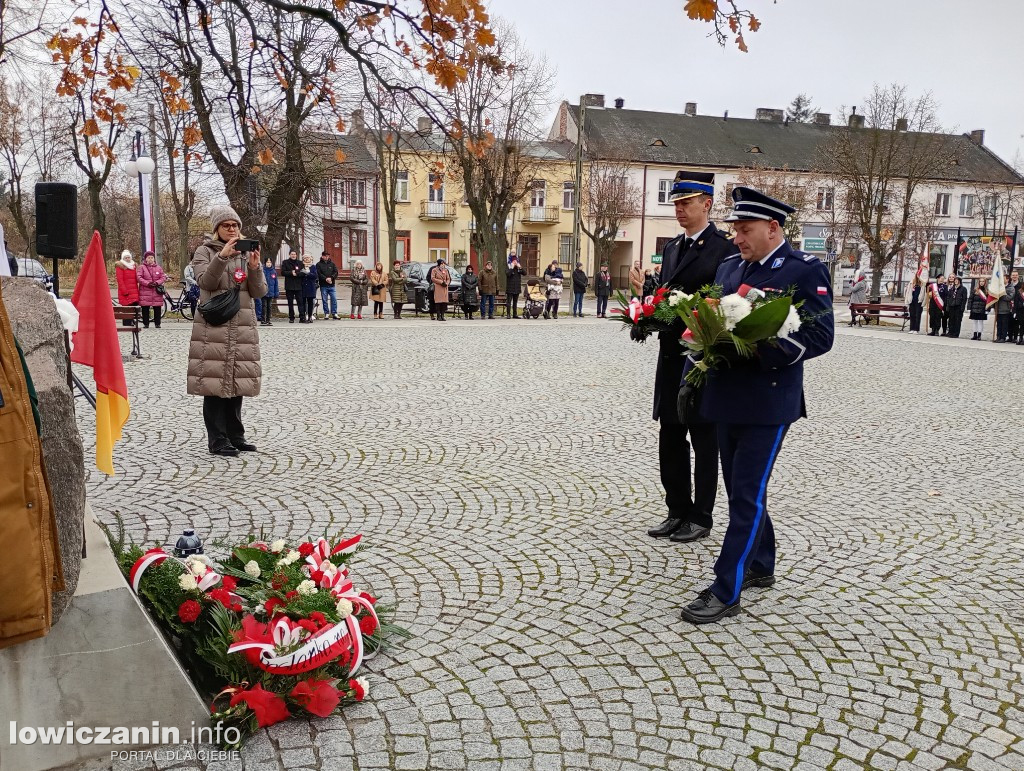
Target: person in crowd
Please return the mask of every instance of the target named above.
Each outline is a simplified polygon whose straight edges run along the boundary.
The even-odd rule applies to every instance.
[[[964,314],[968,300],[968,293],[960,277],[953,274],[947,286],[946,311],[948,322],[946,336],[953,338],[959,338]]]
[[[997,336],[996,343],[1015,342],[1015,324],[1013,324],[1013,299],[1018,279],[1018,272],[1013,272],[1007,285],[1005,293],[996,300],[996,316]],[[1011,325],[1014,327],[1011,332]]]
[[[658,286],[654,276],[652,269],[646,269],[644,275],[644,280],[642,290],[643,293],[642,298],[652,297]]]
[[[543,274],[543,278],[547,286],[547,301],[545,307],[544,315],[545,319],[552,318],[557,320],[562,285],[564,278],[564,274],[557,261],[552,261]]]
[[[1024,281],[1016,284],[1014,288],[1013,311],[1014,322],[1016,323],[1018,332],[1016,342],[1018,346],[1024,345]]]
[[[577,262],[576,267],[572,273],[573,297],[572,313],[573,317],[583,318],[583,311],[582,307],[583,303],[584,295],[589,284],[589,279],[583,268],[582,262]]]
[[[908,287],[906,299],[908,304],[910,327],[909,332],[912,334],[920,334],[921,319],[923,312],[923,288],[919,277],[915,275]]]
[[[595,279],[595,293],[597,301],[597,318],[607,318],[607,307],[609,299],[612,293],[612,279],[607,265],[602,265],[600,270]]]
[[[1021,282],[1020,274],[1016,271],[1012,271],[1006,289],[1007,294],[1010,299],[1011,312],[1008,324],[1008,342],[1015,343],[1024,332],[1018,325],[1015,314],[1013,312],[1013,301],[1016,295],[1016,291],[1018,286]]]
[[[487,261],[478,278],[480,297],[480,313],[481,319],[494,319],[495,299],[498,290],[498,283],[497,274],[491,261]]]
[[[293,249],[289,253],[289,257],[281,263],[281,272],[285,279],[285,290],[287,298],[289,318],[289,323],[294,323],[296,315],[296,305],[298,309],[300,324],[305,322],[302,299],[302,276],[303,264],[297,251]]]
[[[851,306],[857,304],[863,304],[867,302],[867,282],[865,274],[859,268],[855,274],[849,302],[850,308],[850,326],[856,326],[856,313]]]
[[[316,299],[319,288],[318,268],[309,254],[303,256],[302,261],[303,267],[300,272],[302,279],[302,295],[303,311],[305,315],[305,323],[312,323],[316,317],[315,311]]]
[[[641,262],[638,260],[634,262],[628,274],[628,281],[631,295],[631,299],[641,299],[642,295],[644,279],[644,274],[641,268]]]
[[[427,293],[428,299],[428,308],[430,319],[435,320],[437,312],[435,298],[433,278],[433,274],[437,267],[437,264],[433,264],[428,270],[425,279],[428,289]]]
[[[402,269],[402,260],[396,259],[392,266],[389,276],[389,284],[394,316],[395,319],[401,319],[402,308],[407,299],[406,286],[406,277]]]
[[[948,288],[946,284],[946,279],[944,275],[939,275],[935,280],[935,288],[934,292],[929,292],[929,323],[930,329],[929,336],[936,336],[940,334],[940,329],[948,324],[946,317],[946,301],[948,292]]]
[[[451,281],[451,276],[443,257],[439,257],[435,266],[430,273],[430,278],[433,288],[433,296],[435,307],[436,321],[446,321],[445,316],[449,299],[449,289]]]
[[[988,303],[987,280],[983,278],[978,280],[978,284],[971,296],[969,307],[969,317],[972,322],[972,335],[971,340],[981,340],[988,311],[987,305]]]
[[[127,249],[122,251],[120,259],[115,264],[118,304],[122,306],[138,306],[140,301],[137,271],[138,266],[134,261],[132,253]],[[122,326],[134,326],[134,322],[128,318],[122,321]]]
[[[522,278],[525,272],[514,253],[509,258],[509,262],[506,274],[507,279],[506,286],[506,318],[511,318],[518,319],[518,300],[522,290]]]
[[[468,320],[473,320],[473,315],[479,307],[482,319],[486,318],[483,305],[481,305],[480,299],[479,284],[483,277],[483,273],[479,278],[475,273],[473,266],[470,263],[466,268],[461,280],[461,300],[464,312]]]
[[[322,306],[324,317],[337,320],[341,318],[337,312],[337,300],[336,283],[338,276],[337,267],[330,258],[327,251],[323,251],[316,267]]]
[[[259,396],[261,382],[260,349],[252,298],[262,298],[267,290],[265,275],[258,251],[243,253],[234,248],[241,235],[241,219],[229,205],[213,206],[210,215],[213,236],[196,249],[191,263],[201,290],[200,304],[237,287],[239,291],[239,311],[225,323],[215,326],[207,323],[201,312],[194,319],[188,358],[187,393],[204,397],[203,414],[207,432],[209,453],[235,457],[241,452],[256,452],[256,446],[246,440],[241,415],[243,397]]]
[[[368,302],[367,297],[367,288],[369,283],[369,279],[367,273],[361,260],[357,260],[352,268],[350,272],[350,282],[352,286],[350,306],[350,319],[357,319],[362,320],[362,308],[366,306]]]
[[[194,270],[190,262],[185,268],[183,272],[183,281],[185,285],[186,298],[190,305],[193,318],[195,316],[200,290],[195,278]]]
[[[655,281],[655,286],[661,286],[661,281],[662,273],[660,265],[655,265],[653,270],[653,274]]]
[[[263,268],[266,284],[267,282],[267,293],[260,300],[261,305],[260,322],[261,326],[272,326],[271,320],[273,307],[279,294],[279,287],[277,270],[272,259],[269,257],[265,259]]]
[[[139,287],[139,303],[142,307],[142,318],[144,327],[149,329],[150,321],[150,311],[152,310],[154,327],[159,329],[161,325],[161,318],[164,305],[164,296],[166,276],[163,270],[157,263],[155,253],[151,251],[146,251],[143,256],[142,265],[138,267],[137,272]]]
[[[387,299],[388,273],[384,268],[383,263],[377,262],[369,275],[370,297],[374,304],[373,309],[375,319],[383,319],[384,304]]]

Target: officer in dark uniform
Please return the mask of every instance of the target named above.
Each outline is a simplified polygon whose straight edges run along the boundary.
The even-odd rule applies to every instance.
[[[686,542],[705,537],[710,533],[718,482],[718,453],[716,427],[693,411],[690,421],[680,422],[676,405],[685,358],[680,336],[685,327],[680,319],[674,329],[659,333],[660,347],[655,387],[653,419],[660,420],[659,445],[660,472],[668,511],[666,519],[647,533],[654,538],[668,537],[675,542]],[[714,174],[682,171],[675,176],[669,198],[674,203],[677,220],[684,232],[665,246],[660,285],[692,294],[713,281],[719,266],[725,258],[737,252],[726,235],[708,220],[714,192]],[[691,494],[691,443],[693,451],[693,489]]]
[[[717,424],[722,470],[729,501],[729,522],[715,570],[716,580],[682,611],[682,618],[697,624],[711,622],[739,613],[741,590],[753,587],[769,587],[775,583],[775,536],[767,508],[767,485],[789,425],[806,414],[803,390],[803,362],[831,350],[834,334],[831,281],[828,270],[815,256],[793,250],[781,232],[787,216],[795,211],[792,207],[745,186],[733,190],[734,210],[724,221],[736,223],[734,242],[741,254],[723,261],[715,280],[726,294],[735,293],[743,285],[760,289],[793,290],[794,302],[803,301],[800,314],[808,320],[786,340],[759,343],[752,359],[733,358],[732,365],[709,371],[701,405],[702,416]],[[679,402],[686,405],[684,389]]]

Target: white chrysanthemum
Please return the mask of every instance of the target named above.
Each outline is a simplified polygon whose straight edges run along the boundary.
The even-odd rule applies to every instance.
[[[299,560],[301,556],[299,552],[295,550],[291,550],[283,559],[284,563],[288,565],[292,564]]]
[[[674,290],[669,293],[668,302],[670,307],[676,307],[682,300],[688,301],[692,299],[693,295],[678,290]]]
[[[266,611],[264,605],[261,603],[255,606],[253,610],[254,614],[261,615],[265,614]]]
[[[353,605],[347,598],[340,598],[336,604],[336,608],[339,618],[343,620],[351,615],[353,611]]]
[[[258,578],[261,574],[260,566],[253,560],[246,563],[244,570],[250,576],[254,578]]]
[[[732,331],[738,323],[750,313],[752,309],[750,302],[737,294],[730,294],[721,298],[720,307],[723,313],[725,320],[725,327],[728,331]]]
[[[363,692],[363,699],[367,698],[369,695],[369,687],[367,678],[363,677],[355,678],[356,683],[360,686]]]
[[[301,595],[311,595],[317,593],[317,585],[311,580],[307,579],[299,583],[295,590]]]
[[[801,320],[798,312],[796,308],[791,306],[788,314],[777,334],[778,338],[786,339],[790,337],[794,332],[798,331],[801,325]]]
[[[283,551],[285,547],[286,543],[284,539],[279,539],[270,544],[270,550],[275,553],[279,553]]]
[[[179,585],[183,590],[188,591],[196,590],[199,587],[195,576],[189,572],[187,573],[183,573],[179,578]]]
[[[202,557],[194,555],[189,557],[185,560],[184,564],[190,573],[196,576],[203,576],[209,569],[209,563]]]

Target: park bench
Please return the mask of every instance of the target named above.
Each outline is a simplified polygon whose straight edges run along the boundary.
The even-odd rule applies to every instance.
[[[118,333],[132,333],[132,345],[131,356],[138,358],[142,358],[139,333],[142,321],[142,313],[141,306],[115,306],[113,307],[115,322],[120,322],[117,326]],[[126,324],[123,322],[131,322]]]
[[[851,303],[849,307],[852,319],[856,318],[859,326],[863,322],[869,324],[873,320],[880,325],[881,317],[900,319],[902,323],[901,331],[905,329],[909,316],[909,310],[906,305],[897,303],[882,303]]]

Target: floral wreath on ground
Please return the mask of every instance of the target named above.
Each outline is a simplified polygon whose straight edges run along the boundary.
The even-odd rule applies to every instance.
[[[360,549],[362,535],[330,540],[322,538],[293,545],[283,540],[250,540],[231,549],[227,558],[215,561],[202,554],[179,560],[158,547],[145,551],[137,545],[124,546],[123,529],[117,537],[107,533],[122,572],[175,650],[201,694],[211,699],[211,721],[224,731],[234,726],[239,741],[225,744],[234,749],[257,730],[294,716],[328,717],[350,703],[361,701],[370,693],[367,679],[355,676],[362,663],[396,639],[412,636],[404,629],[391,623],[395,607],[380,605],[372,594],[357,590],[349,577],[351,560]]]

